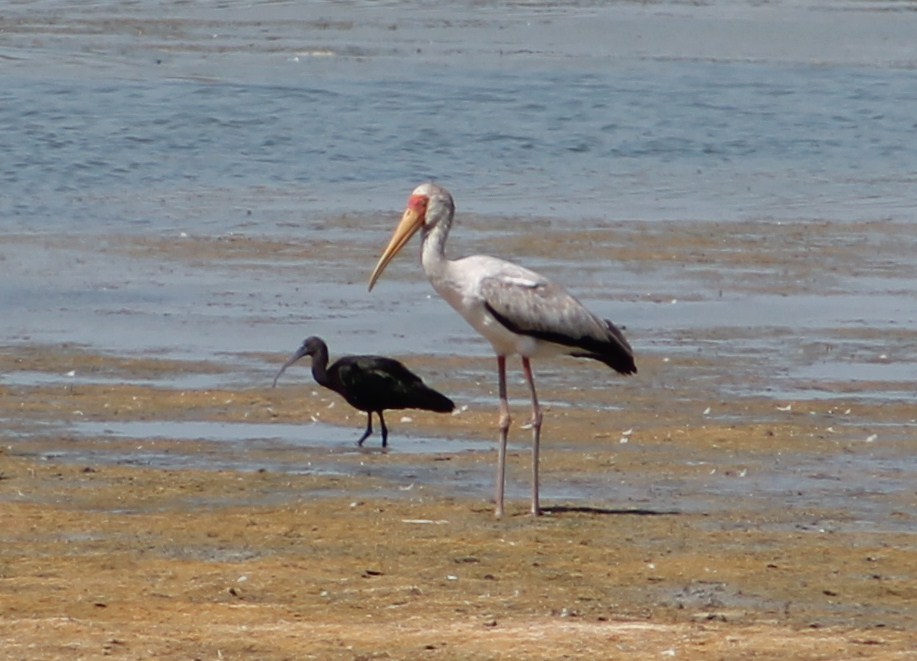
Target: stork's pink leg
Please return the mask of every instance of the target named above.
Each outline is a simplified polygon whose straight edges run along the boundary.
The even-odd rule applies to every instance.
[[[541,513],[539,498],[539,469],[540,447],[540,433],[543,415],[536,392],[533,375],[529,359],[523,356],[522,364],[526,380],[530,390],[532,405],[532,422],[533,437],[532,460],[532,491],[531,514],[538,517]]]
[[[507,440],[511,419],[507,397],[506,374],[506,357],[498,354],[497,358],[498,368],[498,382],[500,405],[500,417],[499,421],[500,433],[500,443],[498,453],[498,458],[496,482],[496,498],[495,517],[502,517],[504,512],[504,494]]]

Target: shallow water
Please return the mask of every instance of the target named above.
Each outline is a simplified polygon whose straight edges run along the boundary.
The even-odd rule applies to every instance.
[[[378,435],[368,438],[363,447],[356,446],[356,440],[364,429],[359,424],[350,429],[315,422],[303,424],[234,424],[202,421],[130,421],[126,422],[80,422],[70,425],[69,430],[77,435],[96,438],[137,439],[159,439],[215,442],[252,447],[271,445],[314,451],[321,450],[337,454],[365,454],[380,451]],[[445,439],[425,438],[412,435],[409,441],[400,442],[390,450],[398,453],[417,454],[493,449],[493,444],[460,439]],[[398,427],[409,430],[409,425],[402,421]],[[398,418],[393,416],[388,424],[397,423]]]
[[[211,8],[172,4],[164,16],[159,2],[97,3],[87,7],[50,1],[13,7],[4,21],[4,84],[0,96],[2,144],[0,211],[8,228],[27,231],[160,232],[283,231],[306,215],[394,210],[415,182],[434,176],[455,189],[461,210],[500,215],[533,214],[581,219],[876,219],[912,214],[917,165],[912,74],[917,58],[915,13],[880,4],[803,3],[764,7],[739,2],[697,6],[664,3],[648,6],[547,3],[542,5],[438,7],[419,3],[230,3]]]

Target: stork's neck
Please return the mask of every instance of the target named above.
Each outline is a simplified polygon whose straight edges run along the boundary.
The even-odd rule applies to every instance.
[[[424,271],[430,280],[435,284],[443,275],[449,261],[445,254],[445,244],[449,230],[449,221],[436,223],[430,231],[424,231],[421,253],[421,260]]]

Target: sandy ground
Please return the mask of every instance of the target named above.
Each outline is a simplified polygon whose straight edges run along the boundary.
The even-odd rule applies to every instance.
[[[608,435],[606,413],[589,404],[602,393],[553,391],[549,381],[543,399],[567,398],[572,407],[550,406],[543,462],[547,515],[535,521],[527,513],[527,432],[516,430],[509,480],[514,486],[508,517],[495,521],[490,500],[493,451],[410,454],[411,435],[488,439],[495,413],[483,405],[454,416],[412,414],[411,421],[392,422],[392,452],[312,448],[76,435],[37,428],[51,420],[184,420],[296,422],[311,414],[360,432],[362,419],[314,388],[176,390],[149,385],[92,384],[0,386],[0,416],[10,425],[0,457],[0,659],[161,659],[592,658],[773,659],[912,658],[917,638],[917,552],[912,487],[874,496],[832,474],[831,457],[855,452],[856,425],[840,440],[826,430],[825,415],[802,404],[785,420],[766,422],[773,402],[723,402],[752,423],[691,423],[678,405],[678,392],[625,388],[627,424],[640,432]],[[59,372],[61,364],[98,375],[150,378],[219,370],[215,364],[111,357],[71,348],[23,347],[4,351],[3,371]],[[455,358],[413,357],[411,362],[450,393],[459,386]],[[902,403],[868,413],[892,423],[910,414]],[[771,473],[786,472],[791,486],[773,489]],[[651,382],[660,365],[646,358],[641,373]],[[876,504],[875,520],[864,522],[862,501]],[[247,470],[219,468],[235,457]],[[287,470],[258,469],[267,460]],[[805,459],[810,465],[797,475],[794,464]],[[463,362],[486,373],[488,363]],[[128,453],[135,462],[111,460]]]

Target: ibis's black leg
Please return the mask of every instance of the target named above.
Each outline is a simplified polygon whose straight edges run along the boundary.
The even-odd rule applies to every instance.
[[[382,445],[383,448],[387,447],[387,440],[388,432],[381,409],[378,413],[381,425]]]
[[[364,433],[358,441],[358,446],[362,447],[365,440],[371,435],[373,431],[372,424],[372,413],[368,411],[367,416],[367,425],[366,429]]]

